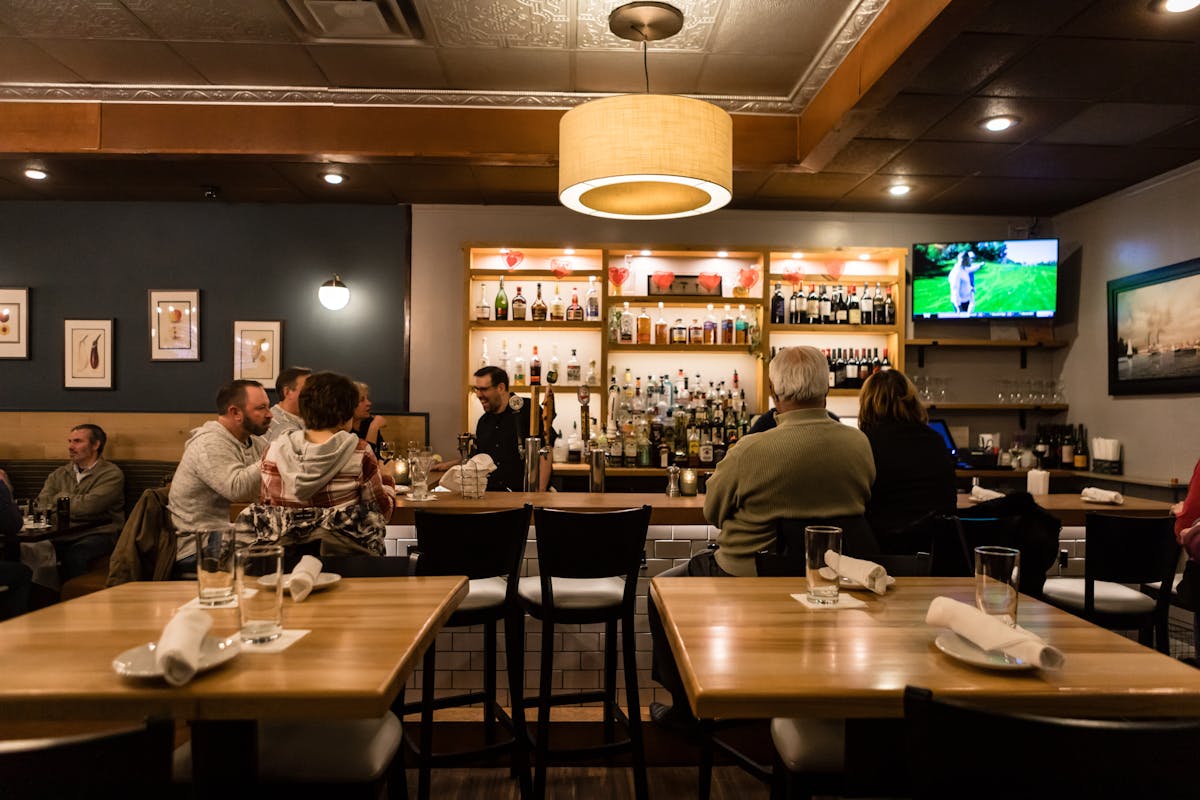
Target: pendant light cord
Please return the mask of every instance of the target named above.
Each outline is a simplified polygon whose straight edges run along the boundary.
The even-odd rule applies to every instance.
[[[648,52],[647,41],[643,38],[642,42],[645,84],[645,93],[649,94],[648,56]]]

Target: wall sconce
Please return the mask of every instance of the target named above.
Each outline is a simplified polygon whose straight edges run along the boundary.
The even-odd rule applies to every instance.
[[[320,286],[318,296],[320,303],[329,310],[340,310],[346,306],[350,298],[350,292],[347,286],[340,280],[340,276],[335,274],[333,278]]]

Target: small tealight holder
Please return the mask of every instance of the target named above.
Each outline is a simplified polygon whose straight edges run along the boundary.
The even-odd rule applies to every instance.
[[[698,474],[696,470],[691,468],[681,470],[680,476],[679,487],[681,496],[689,497],[696,496],[698,491]]]
[[[395,484],[400,485],[408,485],[411,483],[409,473],[409,464],[407,458],[396,458],[393,464]]]

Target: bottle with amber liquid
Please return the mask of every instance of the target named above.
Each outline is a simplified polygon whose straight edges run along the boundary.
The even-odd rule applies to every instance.
[[[566,317],[565,311],[566,306],[556,281],[555,294],[549,304],[549,321],[565,321]]]
[[[566,317],[567,321],[583,321],[585,316],[583,306],[581,306],[578,300],[578,294],[577,289],[572,288],[571,304],[566,308]]]
[[[688,336],[688,329],[684,324],[682,318],[677,318],[672,326],[670,330],[670,343],[674,345],[679,344],[687,344]]]
[[[639,345],[643,344],[647,345],[651,344],[652,331],[651,318],[645,308],[642,309],[636,320],[636,340]]]
[[[531,317],[533,321],[547,321],[547,307],[545,302],[542,297],[542,284],[539,282],[536,289],[536,296],[531,307]]]
[[[688,344],[703,344],[703,327],[698,319],[694,318],[689,329],[688,336]]]
[[[529,385],[534,386],[541,385],[541,360],[538,351],[538,346],[534,345],[532,350],[532,354],[529,363]]]
[[[658,305],[659,314],[654,326],[653,344],[665,344],[669,343],[669,326],[664,316],[664,303],[660,301]]]
[[[732,315],[730,305],[726,304],[724,308],[724,315],[721,322],[720,331],[720,344],[733,344],[735,337],[735,321]]]
[[[522,321],[526,320],[527,308],[527,303],[526,299],[522,293],[522,287],[518,285],[516,293],[512,299],[511,304],[511,312],[513,321]]]
[[[504,287],[504,279],[501,275],[499,279],[499,287],[494,299],[494,319],[497,321],[507,321],[509,317],[509,300]]]

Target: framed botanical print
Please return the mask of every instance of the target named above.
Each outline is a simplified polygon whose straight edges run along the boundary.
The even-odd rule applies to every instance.
[[[0,288],[0,358],[9,359],[29,359],[28,323],[28,302],[29,290],[25,288]]]
[[[199,361],[199,290],[149,290],[149,324],[151,361],[174,360]]]
[[[84,388],[113,389],[113,319],[101,320],[64,320],[64,388]]]
[[[256,380],[267,386],[272,386],[280,370],[281,356],[281,321],[234,321],[234,379]]]

